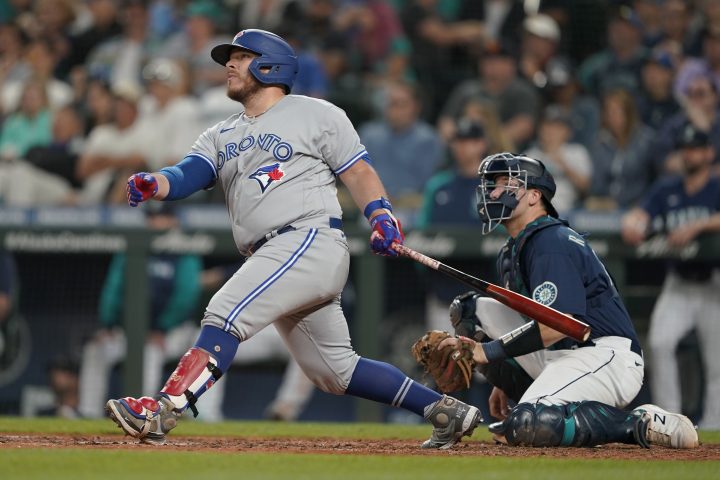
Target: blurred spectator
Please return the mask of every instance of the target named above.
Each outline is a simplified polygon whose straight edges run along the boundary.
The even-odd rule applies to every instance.
[[[25,83],[21,96],[18,110],[7,118],[3,124],[0,134],[0,157],[7,159],[22,158],[30,147],[48,145],[51,141],[51,115],[48,104],[47,94],[44,83],[40,79],[30,81]]]
[[[663,37],[663,32],[662,15],[663,11],[662,4],[665,0],[634,0],[630,3],[637,17],[638,22],[642,25],[643,39],[643,44],[648,48],[652,48],[658,44]]]
[[[668,270],[660,297],[656,301],[651,318],[649,334],[651,386],[654,404],[679,412],[682,408],[681,373],[676,355],[679,343],[691,330],[695,329],[700,344],[705,382],[703,412],[698,428],[720,430],[720,403],[716,400],[720,394],[720,352],[717,348],[717,340],[720,336],[720,324],[717,313],[720,309],[720,268],[717,263],[680,256],[668,261]],[[688,246],[702,234],[718,234],[720,230],[720,178],[712,175],[712,164],[715,157],[714,147],[706,133],[691,125],[687,125],[675,140],[681,153],[683,168],[683,174],[663,179],[654,184],[639,207],[632,210],[622,220],[622,237],[628,244],[637,245],[649,238],[658,235],[665,236],[667,247],[679,251]]]
[[[642,25],[636,13],[627,6],[621,6],[612,15],[608,24],[608,47],[604,50],[593,55],[583,62],[578,72],[578,77],[584,89],[594,96],[599,97],[607,90],[619,88],[625,88],[635,93],[639,92],[641,69],[648,55],[648,50],[642,45]]]
[[[38,39],[33,41],[26,47],[22,61],[29,67],[29,76],[17,80],[6,82],[2,87],[2,105],[6,114],[18,108],[22,91],[29,79],[41,82],[45,87],[48,104],[51,109],[61,108],[71,103],[73,99],[73,90],[68,84],[53,77],[53,73],[57,60],[47,40],[43,39]]]
[[[193,143],[204,128],[199,122],[200,108],[196,100],[187,94],[187,77],[186,72],[179,63],[169,59],[157,58],[148,63],[143,70],[143,78],[147,86],[148,95],[143,98],[140,104],[140,120],[152,134],[149,138],[149,143],[145,147],[147,165],[153,172],[170,164],[175,164],[189,152]]]
[[[303,21],[304,9],[311,9],[317,4],[327,4],[327,8],[334,8],[335,0],[311,0],[307,1],[289,0],[233,0],[224,2],[232,7],[235,13],[231,30],[235,32],[248,28],[258,28],[274,32],[280,27],[288,24],[288,22],[299,23]]]
[[[473,65],[482,46],[486,30],[482,20],[490,14],[495,28],[492,34],[499,35],[499,25],[509,9],[503,7],[513,2],[490,2],[492,14],[486,13],[484,3],[471,0],[461,0],[452,4],[435,0],[407,0],[400,11],[400,17],[403,29],[411,45],[410,60],[410,68],[417,76],[418,81],[426,97],[426,118],[435,121],[447,94],[461,81],[472,77],[475,73]]]
[[[336,15],[334,25],[341,32],[347,32],[352,40],[353,50],[359,53],[359,69],[364,72],[372,71],[382,64],[393,54],[402,53],[406,55],[409,53],[409,46],[404,37],[402,27],[393,7],[383,0],[363,0],[359,1],[348,2],[341,6]]]
[[[150,141],[148,137],[159,134],[150,127],[144,126],[138,121],[138,103],[141,93],[133,87],[129,87],[115,89],[113,105],[114,117],[113,123],[97,125],[91,132],[77,164],[76,175],[79,181],[83,182],[83,187],[80,193],[80,203],[87,205],[93,205],[105,202],[118,203],[125,203],[125,189],[129,170],[142,170],[148,163],[144,153]]]
[[[73,107],[66,107],[55,112],[52,119],[52,139],[49,145],[32,147],[27,151],[25,158],[29,163],[49,173],[57,175],[69,182],[73,188],[80,188],[81,184],[75,174],[77,160],[84,145],[84,131],[82,119]]]
[[[515,60],[510,51],[502,47],[496,50],[490,50],[485,53],[480,62],[480,74],[478,78],[465,81],[453,90],[444,107],[438,122],[438,126],[441,136],[446,139],[452,138],[456,120],[460,115],[465,104],[474,99],[478,99],[489,102],[494,106],[511,141],[520,148],[524,148],[532,138],[535,128],[535,118],[538,112],[540,99],[533,87],[525,80],[518,76]]]
[[[398,83],[389,87],[386,93],[385,116],[383,120],[374,121],[364,125],[359,130],[359,135],[368,152],[373,166],[380,176],[395,207],[418,210],[421,198],[420,193],[428,179],[432,176],[442,159],[442,143],[432,126],[420,119],[421,101],[419,92],[413,85],[406,83]]]
[[[715,147],[716,163],[720,162],[718,155],[720,151],[720,119],[719,115],[720,99],[718,95],[717,85],[710,76],[699,74],[689,80],[680,100],[681,111],[669,118],[660,128],[655,136],[651,145],[649,155],[657,176],[668,173],[677,173],[682,171],[682,162],[680,156],[676,151],[674,141],[689,122],[701,130],[709,134],[712,143]]]
[[[517,149],[503,128],[494,105],[485,101],[478,99],[473,99],[466,104],[463,110],[462,117],[477,123],[482,127],[484,137],[487,144],[487,152],[517,151]]]
[[[548,86],[545,91],[547,103],[555,105],[563,110],[572,120],[573,135],[571,140],[590,149],[595,141],[595,137],[600,126],[600,109],[598,100],[593,96],[582,93],[574,71],[569,63],[561,62],[552,62],[547,71],[548,79]]]
[[[637,100],[640,117],[643,123],[655,130],[659,130],[660,126],[670,117],[676,113],[680,108],[673,94],[672,88],[674,76],[674,64],[670,54],[661,50],[653,52],[642,69],[642,93]]]
[[[691,22],[693,15],[693,7],[689,2],[682,0],[664,0],[661,2],[657,2],[661,8],[660,20],[662,30],[661,35],[654,47],[659,48],[672,54],[676,65],[683,56],[690,53],[692,46],[692,35]]]
[[[82,112],[85,122],[85,133],[89,134],[95,127],[111,123],[114,118],[113,106],[114,102],[113,95],[107,82],[99,79],[93,79],[88,82],[86,93],[83,100],[78,107]]]
[[[453,161],[453,165],[450,169],[438,173],[430,179],[424,189],[423,202],[416,226],[418,230],[433,227],[447,227],[481,226],[477,210],[476,190],[478,185],[478,169],[481,161],[488,153],[487,143],[482,126],[473,120],[463,118],[458,123],[454,138],[450,142]],[[436,272],[427,272],[426,323],[427,328],[445,330],[448,326],[448,306],[454,297],[467,289],[461,285]]]
[[[536,14],[525,19],[523,23],[523,30],[519,64],[519,71],[520,75],[542,92],[548,87],[548,74],[550,69],[559,62],[569,62],[558,54],[558,48],[561,38],[560,28],[553,18],[545,14]]]
[[[210,52],[213,47],[228,40],[223,36],[216,35],[216,25],[221,22],[225,14],[222,8],[213,0],[195,0],[188,5],[185,11],[185,22],[184,29],[170,38],[158,52],[156,56],[170,58],[188,66],[189,70],[189,78],[192,93],[199,95],[211,87],[224,85],[226,81],[226,72],[215,63],[210,56]]]
[[[286,40],[293,48],[298,58],[298,73],[293,84],[292,93],[298,95],[304,95],[319,98],[325,98],[329,88],[327,75],[325,71],[325,67],[319,56],[315,52],[308,50],[305,46],[304,39],[298,33],[298,28],[287,25],[280,28],[276,33]],[[225,75],[224,71],[221,72]]]
[[[122,33],[99,44],[89,55],[86,62],[88,74],[94,78],[102,78],[113,87],[129,85],[141,86],[141,71],[146,62],[153,56],[159,46],[159,39],[151,37],[149,26],[149,13],[145,0],[122,0],[120,14],[120,22],[122,26]]]
[[[57,77],[62,79],[66,78],[69,72],[69,67],[67,61],[72,46],[70,41],[73,25],[76,19],[75,0],[35,0],[34,5],[34,17],[36,22],[26,25],[26,33],[29,37],[46,41],[52,50],[53,56],[56,60],[53,73]]]
[[[79,392],[78,388],[79,382],[79,366],[77,361],[68,355],[64,355],[55,358],[49,362],[47,371],[49,379],[49,384],[55,400],[52,410],[41,412],[41,415],[49,415],[69,419],[75,419],[80,417],[79,408]]]
[[[24,40],[21,30],[13,23],[4,24],[0,22],[0,84],[21,81],[31,75],[27,64],[23,62]],[[4,106],[0,105],[0,111],[7,111]]]
[[[602,124],[592,151],[593,169],[591,192],[592,198],[587,201],[588,208],[629,208],[635,205],[646,190],[652,180],[652,168],[647,152],[655,133],[639,119],[635,103],[630,93],[624,90],[609,91],[603,98],[602,109]]]
[[[143,360],[143,394],[150,394],[159,388],[163,377],[163,368],[166,361],[180,358],[192,344],[198,328],[190,319],[195,314],[201,289],[200,283],[202,260],[194,255],[154,254],[147,261],[148,285],[151,303],[150,310],[151,326],[145,345]],[[121,253],[113,256],[101,293],[98,314],[100,328],[83,348],[80,372],[80,412],[84,417],[97,418],[104,416],[103,406],[107,400],[111,369],[126,356],[126,336],[122,328],[122,318],[125,300],[125,275],[126,255]],[[148,229],[163,231],[177,227],[177,219],[166,204],[161,211],[146,210]]]
[[[579,206],[581,201],[589,190],[593,169],[592,161],[587,150],[583,145],[569,142],[572,135],[571,118],[561,108],[551,104],[545,110],[538,131],[538,139],[525,154],[530,157],[542,161],[555,180],[556,186],[556,192],[553,198],[553,205],[561,214],[569,211]]]
[[[103,42],[121,34],[122,28],[118,20],[118,2],[115,0],[86,0],[88,10],[91,16],[91,26],[87,29],[77,34],[70,36],[70,50],[68,55],[65,60],[65,67],[69,71],[79,66],[83,68],[89,53],[97,46]]]
[[[15,307],[15,297],[18,291],[17,280],[17,270],[14,258],[11,253],[3,249],[0,252],[0,326],[6,324]],[[2,330],[0,330],[0,345],[4,344],[2,336]],[[1,353],[4,348],[0,348]]]
[[[707,76],[711,78],[717,91],[720,86],[720,31],[708,30],[702,33],[702,57],[695,57],[686,59],[680,67],[675,78],[674,91],[676,98],[683,99],[691,81],[701,75]]]

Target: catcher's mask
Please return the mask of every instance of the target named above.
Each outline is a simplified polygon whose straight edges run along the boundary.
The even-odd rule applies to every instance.
[[[486,157],[480,164],[479,171],[480,183],[476,190],[478,212],[483,225],[482,230],[483,235],[489,233],[499,226],[503,220],[509,219],[519,202],[517,194],[520,189],[527,189],[534,188],[541,192],[545,207],[549,215],[557,218],[558,214],[551,202],[556,190],[554,179],[542,162],[527,156],[504,152]],[[501,177],[507,177],[507,184],[503,185],[504,190],[498,198],[493,199],[490,194],[498,187],[496,180]]]

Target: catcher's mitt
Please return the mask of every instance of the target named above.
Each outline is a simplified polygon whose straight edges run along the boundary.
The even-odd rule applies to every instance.
[[[440,390],[444,393],[449,393],[469,388],[473,368],[475,364],[473,357],[473,349],[476,342],[464,337],[457,337],[461,342],[455,347],[447,347],[442,350],[438,350],[438,345],[445,339],[452,336],[447,332],[438,330],[431,330],[413,344],[411,350],[416,361],[424,367],[425,372],[432,376]]]

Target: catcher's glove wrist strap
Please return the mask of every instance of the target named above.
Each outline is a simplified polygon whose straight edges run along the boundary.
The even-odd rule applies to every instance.
[[[488,362],[498,361],[510,357],[516,357],[542,350],[544,346],[540,331],[539,326],[534,320],[504,335],[500,339],[481,344]]]

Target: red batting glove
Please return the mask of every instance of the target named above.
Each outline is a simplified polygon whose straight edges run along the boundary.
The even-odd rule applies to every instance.
[[[126,190],[128,204],[132,207],[136,207],[138,204],[147,200],[154,196],[158,190],[158,183],[156,178],[151,174],[144,172],[140,172],[129,177]]]

